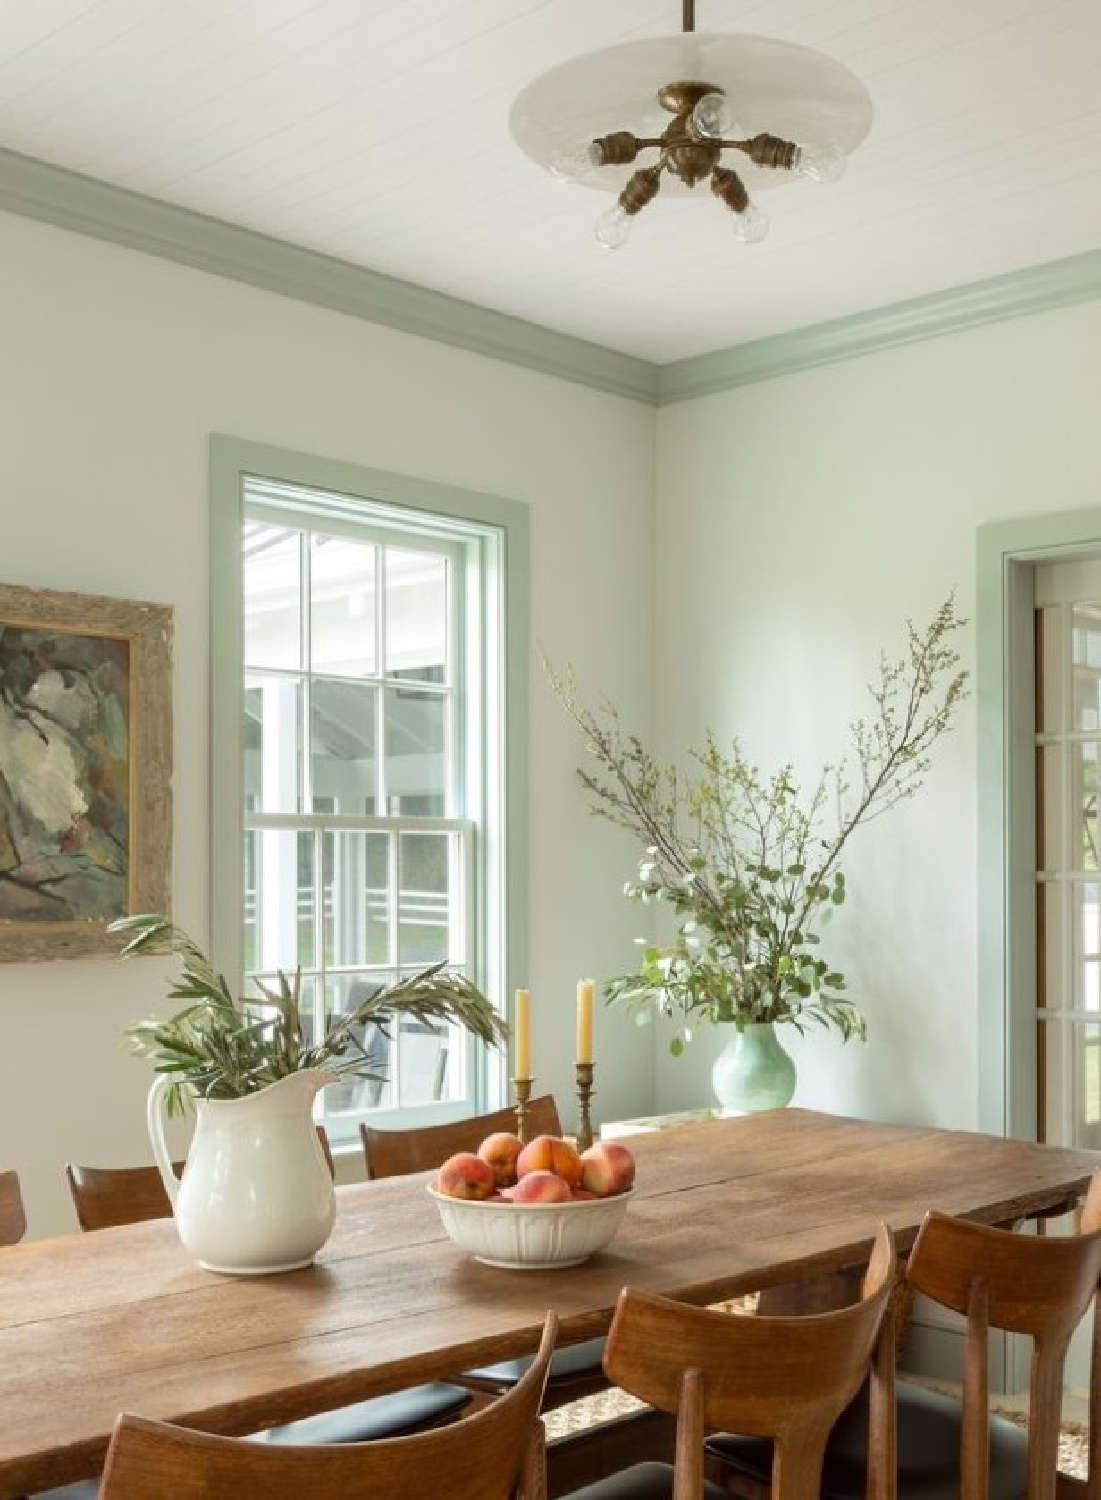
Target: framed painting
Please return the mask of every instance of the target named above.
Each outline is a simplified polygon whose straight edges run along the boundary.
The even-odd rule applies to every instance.
[[[114,919],[141,912],[168,912],[170,903],[172,726],[172,612],[169,606],[0,584],[0,962],[106,955],[122,946],[106,929]]]

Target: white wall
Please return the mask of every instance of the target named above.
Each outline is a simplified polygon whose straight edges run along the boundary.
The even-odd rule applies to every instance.
[[[0,395],[2,506],[0,580],[169,603],[176,610],[174,915],[202,942],[208,931],[208,741],[207,434],[215,431],[521,499],[530,506],[532,539],[531,832],[530,984],[535,998],[534,1054],[539,1086],[553,1089],[571,1121],[574,983],[580,975],[611,972],[634,927],[620,898],[621,862],[615,846],[589,841],[587,815],[573,780],[581,746],[540,675],[538,649],[614,696],[641,728],[649,724],[653,413],[648,408],[13,217],[0,216]],[[0,1164],[21,1172],[33,1235],[76,1227],[62,1179],[66,1159],[105,1164],[150,1160],[143,1118],[149,1066],[124,1054],[122,1026],[163,1003],[165,968],[156,960],[0,964]],[[616,1059],[598,1073],[600,1116],[635,1113],[651,1105],[652,1064],[648,1038],[625,1037],[604,1015],[597,1018],[596,1054]]]
[[[974,619],[975,532],[981,522],[1098,505],[1097,408],[1101,377],[1101,303],[1091,303],[895,350],[669,408],[658,418],[655,717],[673,754],[711,725],[722,737],[738,732],[763,768],[791,760],[811,773],[844,748],[848,722],[869,710],[864,693],[882,648],[900,657],[906,617],[923,622],[953,587],[963,616]],[[850,897],[838,920],[835,957],[869,1018],[870,1042],[842,1047],[834,1033],[793,1040],[801,1071],[794,1103],[873,1117],[966,1127],[977,1124],[975,697],[965,704],[954,733],[936,749],[932,776],[914,801],[856,834],[846,868]],[[684,1058],[658,1060],[658,1103],[665,1109],[702,1103],[719,1038],[703,1034]],[[974,629],[962,633],[965,666],[974,669]]]

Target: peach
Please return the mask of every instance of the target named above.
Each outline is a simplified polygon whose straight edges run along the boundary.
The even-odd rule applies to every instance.
[[[629,1149],[615,1141],[601,1141],[594,1144],[581,1154],[581,1186],[591,1191],[599,1197],[609,1197],[625,1191],[633,1184],[635,1174],[635,1162]]]
[[[489,1164],[493,1169],[498,1186],[507,1186],[515,1182],[517,1177],[517,1159],[524,1145],[517,1135],[506,1132],[495,1132],[484,1139],[478,1148],[477,1155]]]
[[[436,1185],[439,1192],[452,1198],[480,1200],[488,1198],[496,1189],[496,1180],[493,1168],[474,1152],[459,1152],[448,1158],[439,1168]]]
[[[540,1135],[527,1144],[520,1153],[516,1165],[517,1176],[521,1179],[533,1171],[549,1171],[563,1178],[570,1187],[581,1185],[581,1165],[579,1156],[573,1145],[559,1137]]]
[[[512,1203],[552,1203],[570,1201],[571,1189],[569,1183],[555,1173],[547,1170],[537,1169],[523,1175],[511,1191]]]

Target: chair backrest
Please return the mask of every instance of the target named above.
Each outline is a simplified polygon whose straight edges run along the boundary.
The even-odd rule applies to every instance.
[[[87,1167],[68,1163],[65,1170],[80,1228],[87,1232],[171,1216],[172,1208],[157,1167],[109,1168]],[[173,1163],[175,1174],[180,1176],[184,1163]]]
[[[157,1166],[106,1168],[81,1166],[70,1163],[66,1165],[66,1175],[81,1230],[90,1231],[170,1217],[172,1208]],[[323,1127],[317,1127],[319,1140],[331,1174],[334,1167],[328,1140]],[[182,1173],[184,1162],[173,1162],[173,1170],[178,1178]]]
[[[528,1372],[510,1392],[468,1418],[414,1436],[324,1447],[272,1446],[213,1436],[123,1413],[115,1423],[99,1500],[240,1500],[240,1496],[261,1495],[270,1500],[379,1500],[417,1500],[446,1492],[450,1500],[543,1500],[546,1494],[543,1431],[538,1415],[557,1329],[556,1315],[548,1312],[538,1353]]]
[[[772,1500],[818,1500],[824,1451],[831,1427],[870,1374],[874,1415],[869,1461],[878,1486],[868,1493],[889,1497],[893,1463],[893,1321],[890,1310],[896,1263],[891,1233],[881,1224],[875,1240],[859,1302],[839,1310],[798,1317],[717,1312],[691,1307],[627,1287],[621,1292],[609,1334],[604,1363],[609,1380],[655,1408],[678,1416],[673,1500],[694,1500],[703,1493],[703,1442],[706,1430],[728,1430],[773,1439]]]
[[[11,1245],[21,1240],[26,1230],[26,1219],[18,1174],[12,1169],[0,1173],[0,1245]]]
[[[516,1132],[516,1113],[511,1107],[494,1112],[441,1125],[401,1130],[379,1130],[360,1123],[367,1179],[378,1179],[438,1168],[450,1155],[463,1151],[475,1151],[487,1135],[497,1132]],[[540,1134],[561,1135],[561,1124],[554,1097],[548,1094],[529,1101],[527,1118],[528,1139]]]
[[[935,1211],[926,1215],[907,1264],[906,1278],[921,1293],[966,1318],[961,1429],[961,1500],[985,1500],[988,1490],[989,1435],[988,1330],[999,1329],[1032,1338],[1028,1427],[1028,1500],[1054,1500],[1065,1358],[1070,1338],[1095,1296],[1101,1271],[1101,1171],[1093,1177],[1077,1236],[1021,1235],[964,1221]],[[1095,1305],[1090,1403],[1090,1490],[1094,1496],[1098,1473],[1094,1458],[1101,1431],[1101,1410],[1098,1312]]]

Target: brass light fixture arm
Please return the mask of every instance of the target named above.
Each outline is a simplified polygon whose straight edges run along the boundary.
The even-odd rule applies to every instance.
[[[797,165],[801,148],[795,143],[767,133],[762,133],[747,139],[720,139],[708,137],[707,142],[722,151],[730,149],[739,151],[760,167],[789,170]]]

